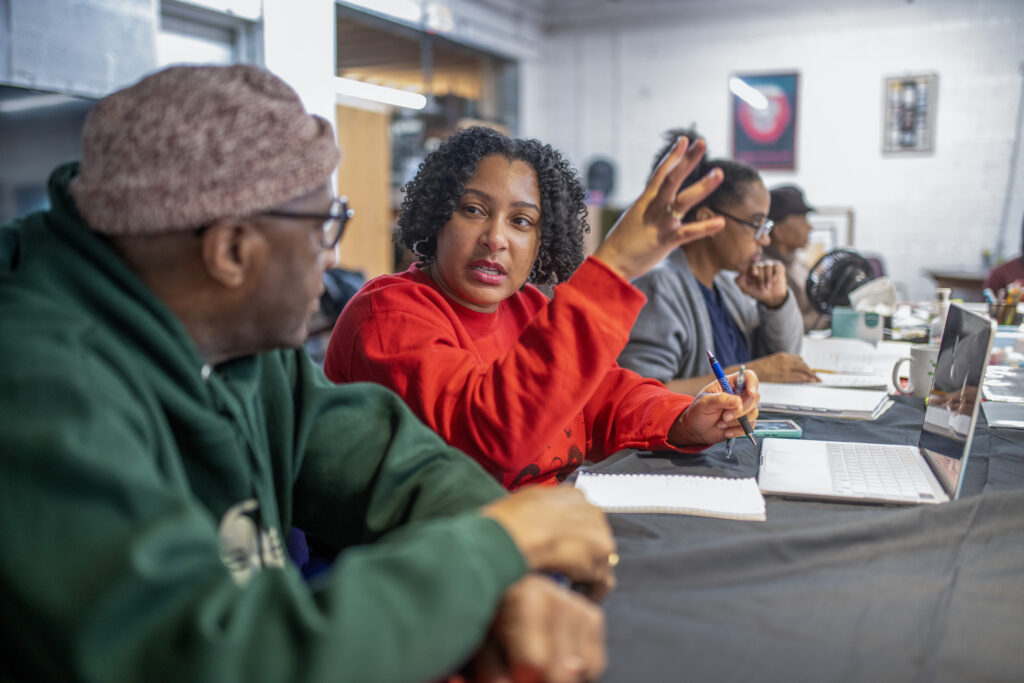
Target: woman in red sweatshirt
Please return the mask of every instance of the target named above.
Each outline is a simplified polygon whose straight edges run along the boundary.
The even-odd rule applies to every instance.
[[[396,239],[421,259],[403,273],[374,278],[348,303],[332,332],[323,369],[335,382],[372,381],[392,388],[444,439],[473,457],[510,490],[529,483],[558,483],[588,458],[594,462],[624,448],[696,452],[715,442],[742,434],[737,417],[757,418],[757,379],[751,372],[742,399],[724,393],[713,383],[695,398],[674,393],[615,364],[645,298],[628,280],[645,273],[674,248],[722,229],[721,217],[683,225],[680,218],[722,181],[720,170],[678,193],[681,183],[704,153],[704,143],[681,139],[666,156],[643,192],[592,256],[583,260],[584,192],[576,174],[559,152],[534,140],[513,140],[487,128],[473,128],[454,134],[425,160],[405,191]],[[529,283],[557,284],[551,300]]]

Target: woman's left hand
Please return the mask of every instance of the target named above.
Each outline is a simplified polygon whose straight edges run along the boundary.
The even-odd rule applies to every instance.
[[[764,305],[770,308],[775,308],[781,305],[785,301],[788,291],[785,266],[781,262],[773,260],[766,260],[754,264],[745,272],[741,273],[736,279],[736,283],[742,291]]]
[[[760,397],[758,390],[759,381],[755,372],[747,368],[745,372],[745,386],[742,394],[736,395],[726,393],[717,381],[707,384],[693,402],[679,417],[669,431],[668,440],[672,445],[683,446],[714,443],[731,438],[744,437],[744,432],[739,423],[739,417],[746,415],[752,427],[756,424],[758,413],[757,405]],[[738,378],[738,372],[727,376],[727,379],[734,388]]]

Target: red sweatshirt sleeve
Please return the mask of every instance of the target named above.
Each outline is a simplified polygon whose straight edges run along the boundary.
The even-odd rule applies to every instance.
[[[386,385],[403,397],[413,410],[449,443],[465,451],[505,483],[541,455],[556,434],[584,412],[597,458],[624,447],[664,448],[668,427],[693,399],[670,392],[663,386],[617,367],[615,360],[627,341],[630,328],[646,298],[597,259],[587,259],[568,282],[556,287],[553,300],[542,306],[506,354],[494,362],[483,362],[451,304],[433,286],[393,277],[393,284],[360,291],[344,310],[331,337],[324,370],[333,381],[372,381]]]
[[[630,448],[642,450],[673,450],[685,452],[698,452],[706,448],[706,444],[683,447],[676,447],[667,441],[668,432],[675,420],[693,401],[692,397],[668,391],[659,381],[643,377],[632,371],[616,366],[606,374],[605,379],[585,408],[585,420],[591,431],[592,445],[587,458],[595,462],[620,450]]]

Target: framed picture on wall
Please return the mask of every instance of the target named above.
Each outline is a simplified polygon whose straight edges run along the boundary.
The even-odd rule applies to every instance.
[[[883,153],[918,152],[932,152],[934,147],[934,124],[938,78],[936,74],[926,74],[885,78],[884,106]]]
[[[732,121],[733,159],[746,163],[758,169],[795,170],[798,91],[798,74],[794,72],[771,74],[736,74],[730,77],[729,84],[732,100]]]
[[[820,207],[807,214],[807,218],[813,228],[809,234],[807,246],[800,250],[799,257],[808,267],[813,266],[824,254],[837,248],[853,246],[853,236],[854,213],[852,209],[844,207]]]

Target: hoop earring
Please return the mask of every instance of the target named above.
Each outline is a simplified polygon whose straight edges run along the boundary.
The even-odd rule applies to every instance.
[[[429,246],[429,239],[422,239],[415,242],[412,246],[413,253],[421,258],[426,258],[426,247]]]

